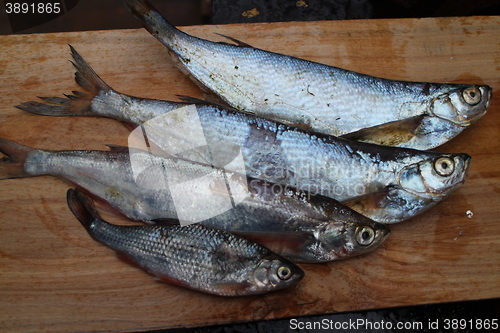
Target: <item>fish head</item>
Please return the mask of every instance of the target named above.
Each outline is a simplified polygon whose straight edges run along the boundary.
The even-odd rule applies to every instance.
[[[410,165],[406,167],[400,172],[399,179],[399,183],[400,187],[409,192],[418,196],[437,200],[449,194],[464,182],[469,168],[471,157],[466,154],[442,154],[433,158],[422,160],[421,162]]]
[[[338,259],[347,258],[369,252],[373,250],[382,244],[390,233],[390,229],[384,224],[373,222],[359,214],[359,221],[333,221],[323,226],[317,231],[315,235],[324,250],[328,252],[332,259]]]
[[[460,126],[464,127],[468,126],[483,116],[486,112],[490,105],[492,97],[492,88],[486,85],[479,86],[467,86],[454,89],[453,91],[442,94],[433,99],[429,110],[432,115],[449,121]]]
[[[304,272],[300,267],[286,259],[274,253],[271,253],[260,261],[250,276],[249,280],[250,284],[254,290],[254,293],[262,293],[285,288],[290,286],[300,281],[304,276]]]

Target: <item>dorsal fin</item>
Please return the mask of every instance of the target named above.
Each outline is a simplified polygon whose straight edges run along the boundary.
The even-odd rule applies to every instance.
[[[212,103],[206,100],[190,96],[178,94],[176,96],[183,102],[191,104],[214,105],[213,104],[215,103]]]
[[[418,116],[387,123],[369,128],[365,128],[355,132],[350,133],[340,136],[341,138],[380,145],[396,146],[409,141],[417,135],[417,131],[422,122],[424,116]]]
[[[223,34],[217,33],[216,34],[228,39],[235,43],[238,46],[243,47],[247,47],[252,48],[254,47],[246,43],[234,38]],[[231,45],[233,44],[228,44]]]
[[[118,145],[112,144],[106,144],[106,146],[111,150],[109,151],[118,152],[124,152],[128,153],[129,151],[129,147],[125,146]]]
[[[178,219],[168,218],[159,218],[157,219],[153,219],[152,222],[154,222],[155,225],[166,226],[171,226],[180,225],[180,223]]]
[[[210,101],[193,97],[185,95],[178,95],[180,94],[176,95],[181,101],[186,103],[193,104],[201,105],[214,106],[220,107],[229,110],[238,111],[238,110],[226,104],[221,103],[214,101]]]

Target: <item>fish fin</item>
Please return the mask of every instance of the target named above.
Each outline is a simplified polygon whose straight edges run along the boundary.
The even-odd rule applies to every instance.
[[[141,265],[129,254],[125,252],[119,251],[115,251],[115,253],[118,259],[132,266],[140,269],[154,276],[154,280],[174,285],[183,286],[188,286],[183,282],[179,280],[168,276],[162,275],[158,275],[146,267],[145,267]]]
[[[175,278],[163,275],[159,276],[160,275],[155,275],[156,279],[160,281],[168,284],[180,286],[185,287],[189,287],[186,283],[178,279],[175,279]]]
[[[227,295],[237,295],[241,294],[251,287],[253,286],[248,282],[246,281],[244,282],[215,282],[212,284],[214,289],[219,293],[216,294],[220,295],[222,291],[222,296]]]
[[[144,28],[161,41],[166,46],[170,48],[169,41],[167,39],[176,33],[183,33],[178,29],[163,18],[156,8],[147,1],[143,0],[121,0],[125,6],[136,18],[140,20]]]
[[[98,213],[93,201],[89,196],[78,190],[74,189],[69,189],[67,192],[67,203],[69,208],[75,216],[85,228],[90,235],[93,235],[90,229],[93,222],[97,220],[102,221]]]
[[[235,43],[238,46],[243,47],[247,47],[252,48],[254,47],[242,41],[237,39],[223,34],[217,33],[216,34],[218,35],[228,39]],[[219,43],[223,43],[225,42],[221,42]],[[232,45],[231,43],[230,45]]]
[[[93,110],[91,105],[94,97],[102,91],[108,91],[112,90],[94,71],[73,47],[69,45],[73,59],[71,62],[77,70],[75,73],[75,81],[83,88],[91,92],[91,94],[79,91],[72,91],[73,95],[65,94],[66,98],[58,97],[38,97],[46,103],[34,101],[25,102],[15,106],[17,108],[35,114],[53,116],[98,116]]]
[[[185,95],[181,95],[179,94],[177,95],[176,95],[181,101],[190,104],[198,104],[207,105],[211,105],[214,104],[206,100],[193,97]]]
[[[206,100],[184,95],[177,95],[181,101],[190,104],[204,105],[209,106],[213,106],[222,107],[222,108],[231,110],[238,111],[238,110],[230,106],[217,96],[214,96],[217,98]]]
[[[180,223],[178,219],[166,218],[159,218],[157,219],[150,220],[156,225],[163,226],[171,226],[180,225]]]
[[[260,244],[268,248],[274,252],[283,253],[284,249],[297,250],[303,247],[313,241],[315,241],[314,234],[303,232],[273,232],[235,231],[231,231],[232,233]]]
[[[75,81],[82,87],[96,95],[102,91],[107,91],[112,90],[95,72],[81,56],[71,45],[69,45],[74,62],[72,60],[71,62],[76,69],[75,76]]]
[[[124,152],[129,153],[129,147],[125,146],[118,145],[112,144],[106,144],[106,146],[111,150],[109,151],[118,152]]]
[[[139,148],[124,146],[112,144],[106,144],[110,151],[120,153],[130,153],[130,149],[131,147],[135,151],[143,150],[145,152],[147,151]],[[149,148],[151,148],[151,150],[147,152],[156,156],[165,156],[169,157],[173,156],[165,152],[159,147],[153,143],[148,143],[150,144]]]
[[[117,257],[122,261],[132,266],[145,270],[143,267],[138,264],[136,260],[134,260],[131,256],[124,252],[119,251],[115,251]]]
[[[7,156],[0,159],[0,179],[23,178],[32,176],[24,170],[24,166],[29,153],[36,150],[35,148],[28,147],[12,141],[0,137],[0,152]]]
[[[398,146],[409,141],[417,135],[418,129],[422,123],[424,116],[417,116],[397,121],[391,122],[376,126],[359,130],[355,132],[349,133],[340,137],[351,140],[389,146]]]
[[[138,125],[131,122],[123,121],[122,120],[122,124],[124,124],[124,125],[128,130],[132,131],[138,127]]]
[[[430,199],[424,198],[393,186],[389,186],[382,190],[342,202],[343,204],[363,215],[379,223],[390,224],[401,222],[410,218],[434,206],[437,203]]]
[[[391,189],[385,189],[380,191],[353,198],[342,202],[345,205],[358,212],[372,211],[381,209],[381,204],[387,196],[390,190]]]
[[[142,21],[143,17],[141,16],[145,16],[148,12],[152,11],[156,11],[156,10],[148,1],[140,0],[124,0],[122,1],[125,6],[133,15],[138,16]]]
[[[154,280],[165,283],[189,288],[188,284],[178,279],[164,275],[160,275],[156,274],[152,271],[146,267],[141,266],[132,256],[124,252],[120,251],[115,251],[116,255],[118,259],[132,266],[140,269],[154,276]]]
[[[120,153],[130,153],[130,151],[131,147],[118,145],[112,144],[106,144],[110,151]],[[152,147],[155,153],[156,152],[162,152],[162,150],[160,148],[153,144],[150,144],[150,147]],[[143,150],[138,148],[133,147],[133,148],[134,151]],[[156,156],[161,156],[163,155],[152,153],[150,151],[150,153],[155,155]],[[166,156],[171,156],[167,154]]]
[[[221,105],[225,107],[229,107],[232,108],[228,103],[215,93],[211,91],[208,88],[204,90],[204,100],[212,104]]]

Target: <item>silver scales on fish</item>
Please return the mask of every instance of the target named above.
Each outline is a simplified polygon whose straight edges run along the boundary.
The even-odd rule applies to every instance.
[[[186,34],[168,23],[148,1],[138,0],[122,0],[128,9],[141,21],[144,27],[166,47],[176,65],[204,90],[216,94],[235,109],[247,112],[290,125],[329,135],[341,136],[366,142],[426,150],[436,147],[448,141],[483,116],[489,107],[492,95],[491,88],[485,85],[447,84],[387,80],[343,69],[254,48],[233,38],[228,38],[238,45],[209,41]]]
[[[240,154],[245,171],[248,176],[284,186],[289,186],[338,200],[362,214],[378,222],[395,223],[408,219],[419,214],[440,202],[463,183],[469,166],[470,158],[467,154],[446,154],[355,142],[341,138],[313,133],[232,109],[200,102],[189,112],[185,112],[187,103],[145,99],[121,94],[113,90],[93,71],[79,54],[72,47],[72,54],[77,71],[75,75],[76,82],[92,94],[75,91],[68,98],[54,97],[42,98],[48,103],[26,102],[16,107],[33,113],[57,116],[102,116],[114,118],[136,126],[141,126],[139,133],[147,133],[147,141],[158,146],[158,151],[172,154],[193,161],[221,166]],[[181,143],[188,148],[201,146],[195,142],[201,136],[205,140],[204,151],[197,149],[178,149]],[[179,140],[172,139],[183,133],[188,133]]]
[[[239,42],[240,46],[209,42],[184,34],[169,24],[145,1],[124,1],[134,14],[141,18],[148,29],[165,44],[181,69],[210,91],[217,93],[235,109],[193,100],[185,103],[141,99],[117,93],[104,83],[73,49],[77,82],[92,93],[75,92],[66,99],[57,97],[43,98],[46,103],[26,102],[17,107],[35,113],[54,115],[108,116],[136,125],[162,153],[177,152],[162,136],[163,127],[152,121],[160,116],[171,114],[195,102],[194,115],[206,133],[207,144],[203,149],[177,155],[172,164],[186,164],[199,171],[206,163],[221,167],[213,157],[221,157],[226,162],[239,155],[243,160],[243,169],[233,173],[223,172],[219,178],[222,184],[228,185],[228,179],[246,179],[250,185],[246,187],[250,198],[212,220],[217,221],[215,227],[230,223],[223,228],[245,225],[240,234],[262,241],[265,245],[280,244],[275,250],[298,261],[315,261],[308,259],[298,259],[292,250],[309,250],[312,243],[332,260],[367,252],[381,244],[389,230],[320,193],[338,199],[367,216],[386,223],[400,222],[422,212],[443,199],[464,182],[470,159],[467,154],[443,154],[365,144],[327,136],[332,134],[367,142],[425,149],[437,146],[449,140],[485,113],[490,103],[491,89],[486,86],[401,82],[380,79],[252,48]],[[8,155],[3,166],[9,177],[51,173],[75,182],[63,172],[56,159],[82,157],[76,152],[50,152],[32,149],[2,139],[3,150]],[[130,160],[133,155],[146,154],[148,160],[161,158],[163,168],[168,157],[142,152],[127,155],[123,148],[114,147],[108,152],[92,152],[94,158],[119,154]],[[120,196],[131,189],[126,187],[131,183],[130,171],[122,174],[121,186],[112,187]],[[295,92],[282,84],[292,78],[306,84],[307,89]],[[102,186],[94,195],[113,204],[108,192],[111,187]],[[132,195],[125,195],[119,210],[126,211],[129,204],[138,200]],[[376,112],[379,117],[354,117],[349,115],[354,109],[358,115]],[[143,201],[153,212],[159,204],[149,199]],[[354,97],[360,102],[353,106],[341,99]],[[275,194],[272,183],[279,185],[286,190]],[[326,74],[333,82],[334,89],[323,79]],[[219,57],[205,57],[206,52],[217,52]],[[268,213],[269,223],[257,223]],[[265,224],[277,229],[259,231]],[[151,221],[156,219],[134,216],[130,218]],[[267,70],[266,79],[259,79],[259,73]],[[374,119],[376,123],[363,123],[363,119]],[[160,219],[172,220],[171,215],[162,215]],[[303,75],[293,74],[299,66]],[[321,261],[316,251],[311,258]],[[242,82],[234,81],[236,77],[244,78]],[[334,125],[326,119],[337,119]],[[256,117],[264,116],[277,122]],[[242,176],[245,172],[255,179]],[[223,128],[234,130],[223,133]],[[175,174],[177,169],[166,169]],[[170,208],[160,207],[161,212]]]

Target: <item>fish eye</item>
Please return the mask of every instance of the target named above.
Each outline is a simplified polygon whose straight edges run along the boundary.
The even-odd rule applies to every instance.
[[[373,242],[375,238],[375,233],[374,231],[371,227],[366,226],[359,228],[356,232],[356,240],[360,245],[364,245],[365,246],[369,245]]]
[[[285,266],[282,266],[278,269],[277,274],[279,278],[279,279],[283,280],[287,280],[291,277],[292,273],[290,269],[291,268],[289,268]]]
[[[437,173],[442,176],[447,176],[451,175],[454,171],[455,167],[454,161],[450,158],[446,157],[441,157],[436,160],[434,164],[434,168]]]
[[[478,104],[481,100],[481,93],[479,89],[474,87],[471,87],[466,89],[462,92],[462,96],[466,103],[470,105],[474,105]]]

